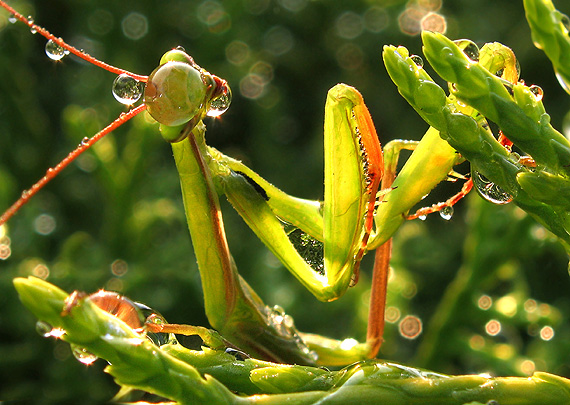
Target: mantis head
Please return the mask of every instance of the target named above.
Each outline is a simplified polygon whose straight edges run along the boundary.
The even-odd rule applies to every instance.
[[[180,49],[175,49],[168,52],[161,58],[160,65],[149,75],[144,94],[144,102],[150,115],[161,124],[161,132],[166,141],[174,143],[181,141],[190,132],[186,129],[189,124],[193,127],[206,116],[218,116],[227,110],[231,101],[231,91],[226,81],[206,71],[196,64],[192,58],[187,53]]]

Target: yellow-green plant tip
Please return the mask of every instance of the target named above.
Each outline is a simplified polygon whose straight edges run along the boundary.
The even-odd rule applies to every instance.
[[[552,64],[558,80],[566,92],[570,93],[570,39],[567,25],[563,24],[563,19],[569,18],[557,10],[551,0],[524,0],[525,14],[530,27],[533,41],[536,47],[543,50],[546,55],[550,60]]]
[[[45,281],[36,277],[31,276],[27,278],[14,278],[13,283],[17,291],[22,302],[35,316],[44,321],[54,325],[60,320],[60,315],[64,305],[64,301],[68,294],[64,291]]]

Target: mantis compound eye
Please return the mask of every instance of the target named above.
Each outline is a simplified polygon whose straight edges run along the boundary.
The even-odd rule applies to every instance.
[[[176,61],[170,61],[160,66],[151,73],[145,88],[144,101],[151,116],[160,123],[167,126],[176,126],[184,124],[198,116],[198,122],[205,112],[205,104],[207,97],[208,87],[204,81],[202,72],[188,63]]]
[[[231,92],[226,81],[210,74],[195,63],[191,57],[181,50],[177,49],[165,54],[161,60],[161,65],[150,74],[145,88],[144,101],[151,116],[160,123],[166,126],[179,126],[190,122],[197,123],[206,115],[217,117],[227,110],[231,101]]]

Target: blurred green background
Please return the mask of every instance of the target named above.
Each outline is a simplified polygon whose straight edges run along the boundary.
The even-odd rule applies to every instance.
[[[164,52],[181,44],[203,68],[228,80],[234,96],[230,110],[219,119],[207,121],[209,143],[228,154],[241,159],[266,178],[293,195],[319,200],[323,193],[322,120],[326,90],[341,81],[360,89],[374,118],[382,143],[394,138],[419,139],[427,127],[399,95],[381,63],[382,44],[404,44],[413,53],[421,54],[420,37],[404,32],[405,17],[423,16],[430,9],[445,17],[448,37],[472,39],[479,44],[496,40],[512,47],[520,61],[523,80],[543,86],[545,105],[556,128],[566,130],[565,116],[570,107],[568,95],[558,86],[547,58],[532,45],[521,1],[499,0],[410,1],[392,0],[350,0],[123,1],[10,1],[11,5],[68,42],[109,63],[143,75],[152,72]],[[171,322],[206,325],[199,277],[183,213],[177,175],[169,146],[159,136],[157,126],[141,115],[115,132],[61,174],[8,223],[8,234],[0,242],[0,344],[0,400],[25,400],[41,403],[97,403],[111,398],[118,389],[102,371],[103,360],[88,368],[73,359],[68,344],[42,338],[35,331],[35,320],[20,304],[10,281],[17,276],[38,275],[65,289],[91,292],[101,288],[117,290],[158,310]],[[435,215],[405,224],[396,236],[387,314],[389,318],[380,357],[445,373],[489,373],[493,375],[527,375],[538,369],[570,377],[570,330],[567,320],[570,309],[570,285],[567,256],[555,239],[515,206],[494,206],[473,194],[456,206],[453,218],[448,222]],[[111,95],[113,75],[70,56],[57,63],[46,58],[43,37],[32,35],[24,24],[8,24],[8,13],[0,12],[0,211],[4,209],[87,136],[93,135],[125,110]],[[224,216],[230,247],[241,273],[269,305],[280,304],[293,316],[300,330],[341,338],[365,338],[370,258],[363,263],[360,283],[338,302],[322,304],[309,295],[259,242],[225,201]],[[427,203],[444,200],[462,185],[445,185]],[[406,328],[419,324],[423,327],[415,339],[404,338]],[[570,12],[567,2],[556,2],[562,12]]]

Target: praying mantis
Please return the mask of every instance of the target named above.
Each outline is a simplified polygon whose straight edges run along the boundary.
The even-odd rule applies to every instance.
[[[196,126],[162,131],[174,143],[173,148],[180,172],[190,229],[201,269],[205,267],[214,274],[202,274],[209,285],[205,285],[206,310],[214,327],[240,348],[257,356],[288,362],[334,364],[343,364],[374,355],[381,338],[376,329],[366,343],[357,344],[353,341],[334,341],[317,336],[297,333],[288,317],[261,303],[247,284],[235,275],[235,267],[225,246],[215,248],[214,261],[225,262],[225,266],[215,264],[208,255],[212,240],[224,246],[217,194],[224,193],[257,233],[284,262],[296,262],[295,252],[285,250],[289,240],[282,237],[293,228],[301,229],[316,239],[322,237],[331,265],[324,268],[324,275],[343,278],[340,283],[318,285],[313,279],[319,281],[320,271],[311,270],[298,273],[302,282],[321,299],[327,300],[338,297],[356,278],[355,270],[362,255],[389,240],[409,209],[407,198],[414,204],[436,183],[447,176],[457,159],[455,152],[447,146],[433,129],[421,142],[394,184],[391,184],[390,168],[395,159],[386,157],[391,148],[410,147],[408,143],[396,143],[385,146],[384,159],[390,164],[378,165],[378,152],[373,162],[377,167],[369,168],[370,173],[330,179],[326,183],[324,214],[320,215],[321,205],[314,202],[298,200],[283,194],[242,164],[206,146],[203,127],[200,123],[202,111],[193,116]],[[358,112],[358,131],[362,131],[369,121],[358,94],[348,87],[340,86],[331,91],[326,112],[332,115],[347,111],[337,101],[356,99],[355,108]],[[327,241],[334,245],[338,241],[336,233],[326,229],[348,229],[346,223],[355,229],[352,238],[342,246],[340,257],[330,256],[331,249],[326,249]],[[358,196],[357,215],[352,210],[347,222],[336,222],[342,217],[331,203],[344,200],[345,195]],[[363,152],[358,148],[352,155],[343,153],[332,158],[332,171],[329,165],[325,173],[332,174],[345,157],[349,166],[361,168]],[[164,61],[185,63],[200,72],[183,53],[174,52],[165,57]],[[360,188],[358,193],[338,192],[333,180],[341,180]],[[258,326],[272,333],[266,341],[252,339]],[[368,153],[375,148],[370,128],[363,143]],[[206,212],[212,213],[204,225],[193,218]],[[438,158],[439,145],[448,151],[442,155],[451,163],[445,165]],[[217,290],[213,287],[231,277],[234,284],[230,289],[225,285]],[[356,130],[352,128],[339,131],[352,141]],[[324,133],[332,139],[338,134],[329,127]],[[235,305],[245,318],[234,317]],[[233,294],[237,296],[237,305],[226,298]],[[429,176],[418,176],[418,167],[427,172]],[[252,321],[248,314],[258,315],[259,322]],[[335,267],[344,260],[340,272],[336,274]],[[375,206],[377,189],[380,190],[378,207]],[[430,145],[430,152],[422,151],[422,145]],[[380,171],[386,184],[379,186]],[[372,329],[382,327],[377,323],[371,322]],[[201,205],[197,201],[205,196],[207,201]],[[211,86],[224,88],[223,82]],[[179,141],[181,130],[186,138]],[[428,142],[431,135],[436,146]],[[293,272],[300,267],[292,263]],[[198,179],[191,176],[196,173],[201,173]],[[380,255],[381,261],[386,261],[386,255]],[[211,236],[203,237],[204,232],[210,232]],[[425,179],[429,185],[419,184]],[[214,273],[221,268],[222,275]],[[346,116],[340,122],[347,123]]]
[[[246,352],[259,357],[288,363],[340,365],[375,356],[381,344],[391,236],[404,221],[408,211],[451,172],[453,167],[462,158],[433,130],[429,130],[421,142],[393,141],[381,149],[372,121],[360,93],[347,85],[338,85],[329,91],[325,113],[325,195],[323,203],[291,197],[275,187],[243,164],[206,145],[203,118],[208,114],[218,116],[228,108],[231,97],[229,87],[225,81],[203,70],[183,50],[172,50],[164,55],[159,66],[148,78],[108,66],[75,49],[1,2],[2,6],[18,19],[63,49],[106,69],[146,83],[144,103],[132,109],[91,139],[87,140],[22,196],[0,219],[3,224],[44,185],[77,156],[103,136],[145,109],[161,124],[161,134],[172,146],[182,188],[187,219],[202,280],[206,313],[212,326],[228,340]],[[366,342],[358,343],[352,339],[338,341],[311,334],[298,333],[290,317],[277,308],[267,306],[238,274],[227,244],[217,194],[224,194],[249,226],[279,260],[321,301],[338,299],[349,286],[357,282],[360,261],[367,251],[378,249],[372,290],[369,328]],[[396,163],[401,149],[416,149],[395,180]],[[455,200],[421,212],[427,213],[452,205]],[[300,255],[299,248],[307,250]],[[420,177],[419,172],[430,174]]]

